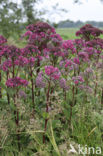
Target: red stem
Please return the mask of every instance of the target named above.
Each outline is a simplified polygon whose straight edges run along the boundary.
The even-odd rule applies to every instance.
[[[40,60],[38,58],[37,63],[37,68],[38,66],[37,72],[37,76],[40,71]]]
[[[98,83],[97,82],[98,78],[96,74],[96,78],[95,89],[94,96],[96,96],[97,92]]]
[[[72,94],[73,98],[72,96],[72,102],[70,104],[70,112],[69,125],[71,128],[71,124],[72,114],[72,108],[73,108],[75,101],[75,97],[74,99],[75,93],[75,86],[73,86],[72,90]],[[74,76],[76,76],[75,69],[74,70]]]
[[[46,95],[47,98],[46,103],[46,111],[48,114],[49,109],[48,111],[49,106],[49,102],[50,92],[50,81],[49,81],[47,94]],[[47,128],[48,118],[45,119],[45,125],[44,130],[46,133]],[[43,136],[43,144],[45,144],[45,133]]]
[[[66,90],[63,89],[64,97],[65,102],[66,100]]]
[[[31,79],[32,91],[32,103],[34,108],[35,108],[34,101],[34,88],[33,75],[33,71],[31,69]]]
[[[10,104],[10,97],[8,93],[7,92],[7,96],[8,104]],[[9,71],[7,71],[7,81],[9,77]]]
[[[74,105],[74,98],[75,86],[73,86],[72,93],[73,94],[72,101],[70,105],[70,114],[69,123],[70,128],[71,126],[72,114],[72,109]]]
[[[16,107],[16,103],[15,105],[16,99],[15,100],[16,97],[14,93],[14,101],[15,109],[17,110],[14,110],[15,122],[18,129],[17,134],[18,146],[19,152],[20,150],[20,141],[19,128],[19,113]],[[12,61],[13,65],[13,69],[12,76],[14,79],[15,75],[15,69],[14,58]]]
[[[0,86],[0,98],[2,98],[2,90],[1,92],[2,88]],[[1,75],[1,70],[0,73],[0,84],[1,82],[2,77],[1,79],[2,76]],[[1,56],[0,58],[0,66],[1,64]]]

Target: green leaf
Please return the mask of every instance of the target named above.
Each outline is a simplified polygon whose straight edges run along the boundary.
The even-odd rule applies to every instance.
[[[6,90],[7,89],[6,85],[5,85],[1,82],[0,81],[0,86],[4,89]]]
[[[49,113],[45,112],[44,111],[42,115],[44,119],[50,118],[49,117]]]
[[[70,114],[70,111],[66,109],[63,110],[65,116],[67,117],[65,118],[69,118]]]

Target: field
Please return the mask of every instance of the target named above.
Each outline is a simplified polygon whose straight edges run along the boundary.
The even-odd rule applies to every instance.
[[[59,28],[55,30],[57,31],[56,32],[61,35],[64,40],[71,39],[69,40],[74,39],[79,38],[75,36],[76,31],[80,30],[78,29],[80,28]],[[99,36],[102,38],[103,38],[103,35]],[[103,28],[100,29],[103,30]]]
[[[86,156],[90,155],[91,156],[103,155],[103,39],[102,30],[89,25],[90,29],[88,31],[88,25],[84,26],[83,32],[78,32],[78,38],[74,35],[79,29],[74,29],[70,28],[66,29],[56,29],[56,35],[53,28],[47,24],[38,21],[37,25],[30,25],[28,28],[29,31],[25,30],[25,34],[21,34],[22,39],[14,35],[9,38],[8,41],[2,36],[0,36],[0,110],[0,156],[77,156],[81,155]]]
[[[64,40],[70,39],[74,39],[78,37],[75,36],[76,31],[80,28],[59,28],[55,30],[57,31],[56,32],[62,36]]]

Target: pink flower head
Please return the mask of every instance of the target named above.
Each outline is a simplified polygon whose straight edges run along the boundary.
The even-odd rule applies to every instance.
[[[58,68],[57,67],[49,66],[45,66],[45,73],[49,76],[55,80],[59,80],[60,76],[60,72]]]
[[[36,57],[41,54],[39,50],[38,51],[38,47],[31,44],[28,45],[24,48],[22,50],[22,55],[27,57],[30,56],[35,56]]]
[[[58,43],[52,44],[54,43],[50,42],[47,44],[47,49],[46,47],[45,52],[47,52],[49,56],[49,57],[54,58],[52,57],[58,56],[56,58],[60,57],[61,55],[62,57],[62,52],[61,45]]]
[[[79,76],[75,77],[81,82],[84,82],[83,78],[81,77],[83,76]]]
[[[26,29],[32,31],[34,33],[35,32],[36,33],[45,32],[49,34],[51,33],[55,33],[55,29],[49,25],[49,24],[45,22],[39,22],[41,21],[37,22],[36,24],[31,24],[25,28],[28,28]]]
[[[69,66],[73,65],[73,62],[70,60],[66,60],[65,68],[67,68]]]
[[[4,46],[0,46],[0,56],[5,56],[7,59],[9,56],[10,50],[8,45],[2,45]]]
[[[51,35],[56,33],[54,28],[47,23],[43,22],[39,22],[41,21],[37,22],[36,24],[30,24],[29,27],[28,25],[26,29],[29,31],[30,31],[29,36],[29,42],[30,44],[34,44],[39,46],[40,44],[40,47],[42,43],[42,46],[44,46],[44,42],[45,40],[45,44],[50,40],[51,40],[50,34]],[[27,34],[28,36],[28,33]]]
[[[32,57],[31,56],[28,60],[28,62],[30,66],[34,66],[36,58]]]
[[[101,35],[99,34],[103,34],[103,31],[98,28],[91,26],[93,25],[88,24],[84,25],[84,26],[80,28],[80,30],[76,32],[76,36],[80,36],[86,40],[87,41],[89,41],[91,39],[91,35],[94,39],[95,38],[99,36]]]
[[[78,54],[79,58],[83,59],[83,61],[88,61],[89,56],[88,55],[86,52],[79,52]]]
[[[38,55],[40,56],[37,57],[39,61],[42,61],[43,60],[43,56]]]
[[[19,93],[18,93],[20,97],[26,99],[27,95],[26,94],[23,90],[20,90]]]
[[[92,74],[90,73],[94,73],[93,72],[92,68],[89,68],[89,66],[86,70],[86,72]]]
[[[73,62],[79,65],[80,63],[78,56],[77,58],[76,56],[73,60]]]
[[[59,66],[62,67],[63,67],[65,62],[62,60],[61,62],[60,60]]]
[[[28,85],[28,81],[24,79],[22,79],[19,77],[14,77],[16,78],[11,78],[6,81],[6,86],[12,88],[22,86],[27,86]]]
[[[60,87],[64,89],[64,90],[68,90],[69,88],[69,86],[67,84],[65,79],[63,78],[62,78],[59,83],[60,83]]]
[[[85,46],[87,47],[83,48],[84,53],[85,52],[90,56],[92,56],[95,52],[94,48],[93,47],[89,47]]]
[[[0,45],[1,45],[7,42],[7,38],[6,40],[1,34],[0,37]]]
[[[74,47],[75,46],[77,46],[75,47],[80,49],[84,47],[85,47],[85,40],[81,39],[77,39],[73,40]]]
[[[44,77],[43,72],[39,72],[39,73],[36,79],[36,86],[40,88],[45,88],[46,84],[44,80]]]
[[[12,45],[7,47],[7,51],[6,51],[8,56],[10,57],[8,58],[14,59],[21,55],[21,49],[16,47],[17,46]]]
[[[79,82],[80,81],[76,80],[73,82],[77,85]]]
[[[22,67],[23,67],[29,63],[28,59],[26,57],[20,56],[19,55],[18,59],[16,59],[14,63],[16,63],[14,64]]]
[[[76,50],[73,43],[75,41],[71,40],[67,40],[63,42],[63,48],[67,50],[71,50],[72,53],[76,53]]]
[[[52,43],[56,46],[62,46],[62,40],[63,40],[61,36],[58,34],[53,34],[50,36]]]
[[[98,50],[103,49],[103,39],[99,38],[97,38],[92,40],[91,40],[87,42],[86,43],[87,46],[95,48],[96,49],[100,49]]]
[[[73,80],[75,84],[79,84],[80,82],[83,83],[84,81],[82,77],[83,76],[75,76],[77,77],[72,77],[72,81]]]
[[[4,62],[3,63],[1,66],[3,71],[8,71],[12,66],[12,61],[8,59],[9,60],[7,60]]]
[[[50,52],[48,48],[44,48],[46,49],[43,49],[43,53],[44,57],[48,59],[49,57],[49,52]]]
[[[51,38],[54,38],[58,40],[58,41],[62,41],[63,40],[61,36],[58,34],[53,34],[52,33]]]
[[[30,31],[29,31],[25,32],[25,34],[21,37],[24,37],[32,35],[32,32]]]
[[[0,57],[4,55],[3,47],[5,46],[0,46]]]
[[[93,89],[91,87],[82,85],[77,86],[82,90],[87,91],[85,92],[92,93],[93,91]]]

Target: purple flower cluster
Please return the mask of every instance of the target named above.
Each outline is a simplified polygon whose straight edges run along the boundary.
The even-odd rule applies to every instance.
[[[55,29],[48,24],[49,23],[41,22],[37,22],[36,24],[32,24],[26,27],[28,31],[29,30],[32,32],[40,33],[41,32],[45,32],[49,34],[50,36],[51,33],[55,33]]]
[[[6,40],[1,34],[0,37],[0,45],[1,45],[7,42],[7,38]]]
[[[50,35],[52,43],[56,44],[56,45],[60,46],[60,44],[61,44],[63,39],[61,37],[59,34],[53,34],[51,35]]]
[[[72,77],[73,82],[77,85],[78,84],[81,82],[82,84],[84,81],[82,77],[83,76],[75,76],[77,77]]]
[[[75,93],[77,88],[77,87],[81,87],[86,86],[83,88],[89,90],[89,80],[90,76],[94,74],[97,69],[100,70],[103,66],[103,58],[102,54],[103,44],[103,39],[100,39],[98,36],[103,33],[103,31],[88,24],[82,27],[77,31],[76,35],[80,37],[80,39],[68,40],[64,41],[60,35],[56,33],[55,29],[47,23],[43,22],[37,22],[36,24],[32,24],[27,27],[27,32],[22,36],[28,38],[28,43],[25,47],[20,49],[15,46],[11,45],[1,45],[7,41],[0,36],[0,55],[3,57],[0,68],[1,69],[6,72],[7,78],[8,79],[6,83],[7,86],[10,87],[27,86],[28,82],[27,81],[15,76],[18,76],[21,71],[29,73],[31,75],[25,74],[25,78],[31,81],[32,95],[34,95],[34,86],[41,88],[45,88],[46,91],[51,89],[47,89],[47,88],[51,82],[50,87],[55,84],[59,82],[59,86],[66,92],[73,87]],[[30,77],[32,79],[29,79],[29,75]],[[37,76],[33,75],[37,74]],[[96,75],[95,78],[96,80]]]
[[[6,86],[12,88],[22,86],[27,86],[28,85],[28,81],[20,78],[21,77],[14,77],[16,78],[11,78],[6,81]]]
[[[76,48],[74,46],[74,42],[71,40],[67,40],[63,42],[63,48],[67,50],[68,50],[74,54],[75,52],[76,54]]]
[[[49,77],[55,80],[59,80],[61,74],[60,73],[59,69],[57,67],[49,66],[45,66],[45,71],[46,75],[51,76]]]
[[[3,63],[1,66],[2,70],[7,72],[12,66],[12,61],[9,59],[4,62]]]
[[[26,57],[20,56],[15,60],[14,64],[15,62],[15,65],[23,67],[28,64],[28,59]]]
[[[85,62],[87,62],[89,57],[87,52],[79,52],[78,55],[79,59],[80,58]]]
[[[65,63],[66,61],[65,68],[67,68],[69,66],[73,65],[73,64],[72,60],[66,60]]]
[[[23,90],[20,90],[18,93],[18,95],[22,98],[26,99],[27,95],[26,94]]]
[[[79,65],[80,63],[79,57],[75,57],[74,59],[73,57],[73,61],[74,63]]]
[[[67,83],[65,79],[63,78],[62,78],[59,83],[60,83],[60,87],[64,89],[64,90],[68,90],[69,89],[69,85],[67,85]]]
[[[27,27],[27,32],[23,35],[24,37],[27,36],[29,37],[29,43],[37,45],[35,44],[38,42],[40,44],[45,43],[43,42],[48,42],[49,39],[50,41],[50,35],[51,35],[56,33],[54,28],[47,23],[43,22],[37,22],[36,24],[32,24],[28,26]]]
[[[26,57],[33,56],[38,57],[41,53],[38,48],[39,47],[32,45],[34,44],[28,44],[26,47],[21,50],[22,51],[22,55]]]
[[[9,58],[14,59],[19,56],[21,55],[21,49],[16,47],[17,46],[12,45],[10,46],[8,46],[7,52],[7,56],[8,54]]]
[[[92,93],[93,91],[93,89],[89,86],[81,85],[77,86],[82,90],[83,90],[88,93]]]
[[[76,48],[77,49],[81,49],[81,47],[85,47],[85,40],[81,39],[77,39],[73,40],[73,43]]]
[[[28,65],[30,66],[34,66],[36,58],[32,57],[28,58],[27,57],[19,56],[18,59],[16,59],[14,63],[15,63],[15,65],[19,66],[24,67]]]
[[[80,36],[84,39],[87,40],[87,41],[92,39],[93,38],[100,36],[100,34],[103,34],[103,31],[97,28],[92,26],[93,25],[87,24],[85,26],[81,27],[79,31],[76,32],[76,36]]]
[[[40,88],[45,88],[46,86],[46,84],[44,80],[45,80],[44,77],[42,70],[41,73],[40,71],[36,79],[36,86]]]

